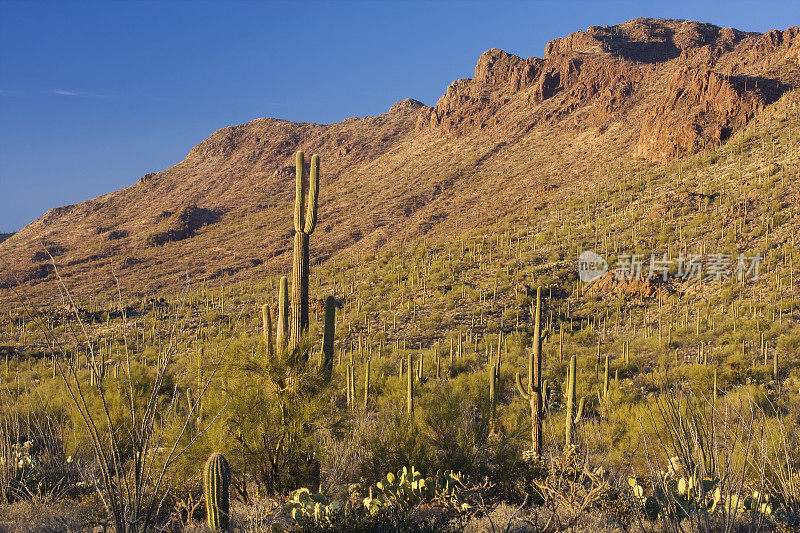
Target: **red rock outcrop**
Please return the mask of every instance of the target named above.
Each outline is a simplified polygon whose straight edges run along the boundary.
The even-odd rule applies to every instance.
[[[631,151],[636,155],[653,159],[663,159],[723,142],[787,90],[800,85],[800,29],[773,30],[764,34],[750,33],[692,21],[637,19],[615,26],[593,27],[547,43],[543,58],[524,59],[497,49],[488,50],[478,59],[474,78],[456,80],[434,107],[421,112],[416,129],[439,131],[451,137],[496,126],[509,133],[520,125],[559,123],[559,127],[597,127],[603,129],[620,120],[629,132]],[[561,122],[569,116],[572,122]]]
[[[694,152],[707,146],[722,143],[735,131],[743,127],[754,115],[762,110],[766,104],[765,96],[755,87],[747,88],[747,79],[737,79],[715,73],[706,69],[682,69],[672,75],[666,93],[659,103],[645,118],[635,150],[635,155],[660,159],[671,157],[683,151]]]

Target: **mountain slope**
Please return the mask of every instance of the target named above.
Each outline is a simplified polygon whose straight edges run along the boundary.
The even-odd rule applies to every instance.
[[[21,292],[42,303],[54,303],[58,295],[45,246],[53,255],[66,284],[78,294],[104,296],[114,289],[111,267],[121,274],[127,293],[143,295],[190,280],[216,282],[226,279],[247,279],[289,269],[295,150],[321,155],[320,224],[312,239],[312,260],[319,261],[382,247],[389,249],[424,233],[446,237],[492,226],[496,220],[532,207],[553,212],[566,198],[614,177],[616,168],[631,171],[723,143],[770,107],[792,105],[783,96],[800,86],[800,28],[754,34],[688,21],[638,19],[614,26],[591,28],[548,43],[543,58],[523,59],[493,48],[479,58],[473,79],[455,80],[433,108],[409,99],[394,105],[386,114],[327,125],[296,123],[266,118],[220,130],[191,150],[182,162],[162,172],[147,175],[130,187],[80,204],[53,209],[0,245],[4,284],[23,285]],[[0,289],[0,298],[17,298],[12,291]]]

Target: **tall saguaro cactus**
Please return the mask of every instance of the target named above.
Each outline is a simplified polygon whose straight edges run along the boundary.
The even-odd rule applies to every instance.
[[[279,287],[278,310],[276,340],[279,353],[285,348],[288,341],[289,325],[289,311],[288,280],[284,275],[280,280]]]
[[[497,367],[493,364],[489,364],[489,404],[490,426],[493,431],[495,422],[496,410],[496,391],[495,389],[497,377],[496,373]]]
[[[414,373],[412,369],[413,367],[413,361],[412,354],[408,352],[407,357],[407,372],[406,370],[407,378],[407,413],[411,416],[413,416],[414,405],[413,398],[413,389]]]
[[[266,349],[266,355],[267,361],[272,359],[275,352],[272,335],[272,324],[270,308],[268,304],[262,304],[262,323],[263,333]]]
[[[516,374],[516,381],[517,389],[524,398],[530,400],[531,410],[532,440],[532,448],[531,452],[534,457],[541,457],[542,447],[542,399],[541,376],[541,287],[538,286],[535,319],[535,323],[532,353],[529,358],[528,371],[528,388],[527,392],[522,386],[519,374]]]
[[[226,458],[221,453],[213,453],[205,464],[204,473],[204,491],[206,503],[207,519],[210,530],[227,530],[229,522],[229,492],[231,472]]]
[[[324,313],[325,311],[322,347],[323,357],[323,368],[326,379],[330,378],[332,371],[334,348],[335,326],[335,296],[329,295],[326,299]]]
[[[570,360],[567,383],[566,428],[565,426],[565,449],[569,449],[573,444],[573,432],[574,426],[581,418],[584,406],[584,399],[582,396],[576,407],[577,387],[577,367],[576,356],[572,355]]]
[[[370,359],[368,358],[365,362],[365,367],[364,390],[364,406],[365,410],[367,409],[369,400],[370,380]]]
[[[302,151],[298,151],[296,157],[296,192],[294,214],[294,226],[295,232],[292,277],[291,315],[291,330],[290,345],[295,346],[309,327],[309,318],[308,289],[309,283],[309,237],[315,229],[317,217],[317,201],[319,186],[319,155],[312,156],[310,178],[308,186],[308,198],[306,203],[306,179],[304,155]]]

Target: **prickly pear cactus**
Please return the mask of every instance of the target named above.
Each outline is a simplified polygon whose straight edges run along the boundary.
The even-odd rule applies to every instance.
[[[342,504],[337,500],[329,501],[322,493],[313,493],[307,488],[300,488],[293,492],[286,505],[286,509],[293,519],[298,522],[305,520],[313,520],[314,524],[320,526],[329,521],[334,514],[340,512],[343,508]]]

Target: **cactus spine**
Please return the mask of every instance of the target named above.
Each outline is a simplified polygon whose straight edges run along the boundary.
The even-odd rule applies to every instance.
[[[278,307],[277,328],[276,336],[277,348],[280,351],[284,350],[287,344],[289,329],[289,307],[288,284],[288,279],[284,276],[280,278],[279,289]]]
[[[226,530],[229,523],[229,501],[230,469],[227,461],[221,453],[213,453],[205,464],[204,473],[204,489],[208,526],[213,530]]]
[[[335,300],[334,296],[330,295],[326,298],[325,307],[325,315],[323,335],[322,350],[324,359],[323,366],[326,378],[330,378],[332,370],[334,346],[335,326]]]
[[[303,334],[307,331],[309,323],[308,289],[309,279],[309,237],[315,229],[317,217],[317,201],[319,186],[319,156],[312,155],[310,179],[308,189],[308,200],[306,205],[306,178],[304,156],[303,151],[298,151],[296,155],[296,191],[294,215],[294,226],[295,232],[292,276],[291,317],[291,332],[290,343],[292,347],[296,346]],[[305,209],[305,218],[303,219]]]

